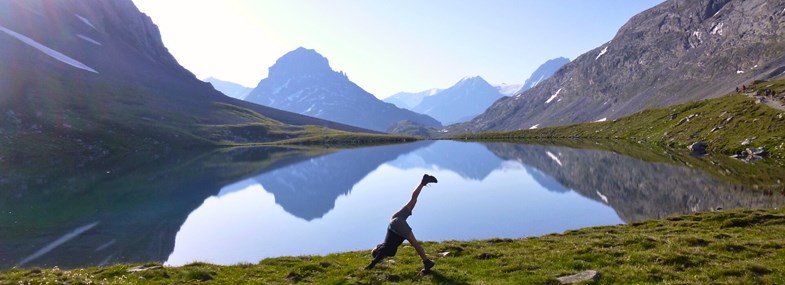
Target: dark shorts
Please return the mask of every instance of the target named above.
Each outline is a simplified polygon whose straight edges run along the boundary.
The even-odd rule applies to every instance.
[[[402,244],[405,238],[388,229],[383,243],[377,246],[378,254],[384,257],[391,257],[396,255],[398,247]]]

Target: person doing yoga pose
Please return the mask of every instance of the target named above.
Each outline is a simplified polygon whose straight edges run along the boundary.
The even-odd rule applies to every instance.
[[[372,251],[373,259],[370,264],[365,267],[369,270],[386,257],[393,257],[397,252],[397,248],[401,245],[404,240],[408,240],[410,244],[414,247],[416,251],[422,260],[424,267],[424,271],[427,272],[436,264],[428,259],[422,246],[417,240],[414,235],[411,228],[406,221],[409,216],[411,216],[419,195],[423,187],[430,183],[437,183],[437,179],[432,175],[424,174],[420,183],[415,189],[409,202],[397,212],[393,214],[389,223],[386,235],[383,243],[376,246]]]

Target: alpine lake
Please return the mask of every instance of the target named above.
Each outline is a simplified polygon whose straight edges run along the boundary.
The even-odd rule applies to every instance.
[[[437,177],[440,182],[425,186],[409,221],[418,239],[431,241],[517,238],[563,232],[573,229],[662,218],[678,214],[740,208],[773,208],[785,205],[781,181],[774,177],[785,177],[781,166],[769,165],[771,161],[739,161],[722,156],[692,157],[684,151],[653,149],[631,143],[574,142],[557,144],[485,143],[449,141],[422,141],[413,143],[346,149],[321,148],[309,149],[275,147],[235,148],[168,156],[145,154],[74,163],[18,163],[0,173],[0,271],[14,267],[53,267],[68,268],[157,261],[174,267],[198,261],[224,265],[258,262],[268,257],[314,255],[370,249],[383,240],[390,216],[406,203],[425,172]]]

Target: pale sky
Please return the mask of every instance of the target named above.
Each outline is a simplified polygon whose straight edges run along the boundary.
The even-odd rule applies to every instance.
[[[541,64],[550,59],[562,56],[572,59],[611,40],[621,26],[631,17],[662,2],[662,0],[543,0],[539,1],[517,0],[366,0],[133,0],[140,10],[150,16],[160,29],[164,44],[180,63],[201,79],[211,76],[254,88],[279,57],[300,46],[315,50],[327,58],[333,70],[346,72],[351,80],[377,97],[384,98],[401,91],[416,92],[434,88],[447,88],[466,76],[481,76],[491,83],[521,84]]]

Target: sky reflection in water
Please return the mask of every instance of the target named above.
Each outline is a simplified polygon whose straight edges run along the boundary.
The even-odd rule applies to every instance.
[[[439,177],[439,183],[425,188],[409,222],[419,240],[464,240],[503,237],[512,238],[544,234],[597,225],[619,224],[623,222],[612,208],[601,202],[587,198],[567,189],[540,171],[513,160],[501,160],[482,144],[438,141],[408,153],[403,153],[367,171],[351,188],[337,194],[333,208],[322,214],[299,217],[285,210],[294,206],[280,205],[272,191],[260,182],[283,177],[299,177],[282,182],[296,184],[290,189],[297,189],[298,179],[309,180],[307,174],[315,172],[302,169],[320,169],[327,175],[350,171],[345,164],[337,168],[329,168],[332,155],[337,160],[358,159],[373,160],[373,154],[358,153],[358,157],[351,157],[351,152],[383,152],[386,147],[344,151],[308,160],[224,187],[218,195],[209,198],[189,215],[176,237],[174,250],[166,263],[172,265],[181,265],[196,261],[226,264],[258,261],[265,258],[287,255],[322,255],[336,252],[369,249],[382,241],[390,215],[406,203],[424,172]]]

